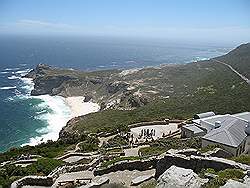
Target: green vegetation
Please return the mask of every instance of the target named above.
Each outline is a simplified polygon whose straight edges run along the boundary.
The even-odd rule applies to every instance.
[[[143,156],[156,156],[161,154],[167,151],[166,150],[164,147],[157,146],[153,147],[155,146],[151,147],[140,148],[139,151],[140,155]]]
[[[26,167],[16,166],[12,164],[5,165],[5,166],[0,168],[0,185],[2,185],[4,187],[9,187],[10,184],[14,181],[24,176],[31,175],[47,175],[58,166],[62,165],[63,163],[64,162],[55,159],[45,158],[40,158],[42,159],[38,159],[37,162],[34,163]]]
[[[87,136],[85,140],[79,145],[81,153],[82,152],[88,152],[97,151],[98,149],[98,145],[99,141],[97,137]]]
[[[101,163],[101,167],[104,168],[109,167],[107,166],[112,165],[118,162],[123,161],[128,161],[139,160],[143,158],[136,156],[132,156],[130,157],[117,157],[113,159],[108,161],[103,161],[105,162]]]
[[[211,173],[217,175],[217,177],[213,179],[212,179],[207,183],[204,186],[203,184],[203,188],[220,188],[218,187],[222,186],[230,179],[236,180],[236,181],[243,178],[244,176],[244,172],[242,170],[238,169],[227,169],[220,171],[216,172],[214,169],[208,168],[210,169],[204,169],[199,173],[200,177],[204,178],[204,174],[207,173]]]
[[[245,164],[250,165],[250,155],[241,155],[237,157],[232,157],[231,160],[233,160],[237,162]]]
[[[250,58],[250,52],[249,54],[250,47],[250,43],[246,44],[241,45],[234,50],[232,51],[228,54],[224,56],[218,57],[220,58],[214,58],[226,63],[230,65],[242,74],[249,78],[250,78],[250,64],[249,66]]]
[[[151,180],[151,181],[144,184],[139,187],[141,188],[155,188],[157,184],[157,181],[155,180]]]
[[[53,158],[57,156],[62,155],[71,145],[72,144],[67,144],[60,141],[55,142],[51,141],[46,142],[48,143],[43,143],[39,145],[35,146],[26,146],[19,148],[13,148],[8,151],[4,153],[0,153],[0,163],[4,161],[9,161],[7,160],[15,159],[22,155],[22,154],[26,155],[28,154],[39,155],[43,157]]]
[[[143,148],[139,149],[139,151],[141,154],[141,156],[151,156],[158,155],[165,152],[170,149],[183,149],[192,148],[199,149],[201,146],[201,139],[197,137],[188,139],[170,138],[163,138],[150,143],[150,147]]]
[[[115,136],[115,137],[108,140],[107,143],[104,144],[104,147],[118,147],[126,145],[128,145],[128,141],[124,138],[118,135]]]

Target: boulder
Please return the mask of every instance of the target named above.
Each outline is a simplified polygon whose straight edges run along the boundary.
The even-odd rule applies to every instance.
[[[182,154],[187,156],[196,155],[197,155],[198,151],[197,149],[189,148],[187,149],[178,150],[174,149],[170,149],[166,152],[169,154]]]
[[[226,184],[223,186],[220,187],[222,188],[249,188],[249,185],[248,185],[244,183],[243,183],[233,180],[229,179],[231,180],[228,180]]]
[[[133,179],[132,178],[131,184],[132,186],[136,186],[144,182],[149,180],[155,176],[151,174],[152,175],[145,175],[137,177]]]
[[[181,168],[173,165],[162,174],[157,181],[157,188],[186,188],[184,187],[191,188],[198,188],[202,186],[204,184],[208,182],[208,179],[202,179],[195,173],[190,169]]]
[[[200,154],[203,156],[209,156],[213,157],[228,158],[232,157],[234,156],[230,153],[220,148],[214,148],[216,149]]]

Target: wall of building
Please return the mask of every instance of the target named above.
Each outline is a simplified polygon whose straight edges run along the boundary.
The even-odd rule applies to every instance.
[[[194,132],[190,130],[185,128],[186,127],[182,127],[181,130],[181,137],[184,138],[189,138],[197,136],[204,136],[205,134],[205,132],[202,132],[194,134]]]
[[[231,153],[232,154],[234,155],[232,156],[237,156],[237,148],[232,147],[221,144],[214,142],[204,139],[202,139],[202,147],[205,147],[209,145],[219,145],[225,150]]]

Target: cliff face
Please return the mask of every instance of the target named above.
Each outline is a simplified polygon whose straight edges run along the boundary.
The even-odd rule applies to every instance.
[[[148,102],[147,95],[142,95],[144,94],[137,95],[135,91],[131,91],[131,84],[125,79],[123,79],[122,71],[116,70],[105,71],[85,72],[55,68],[43,64],[39,64],[36,68],[26,75],[25,77],[32,78],[35,84],[34,89],[31,93],[32,96],[48,94],[53,96],[54,95],[58,95],[66,97],[73,96],[85,96],[85,101],[89,101],[91,100],[100,104],[102,109],[111,108],[132,109],[143,105]]]

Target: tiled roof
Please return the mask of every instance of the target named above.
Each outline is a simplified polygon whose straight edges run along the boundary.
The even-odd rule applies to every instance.
[[[250,112],[241,112],[243,113],[234,114],[233,116],[237,117],[250,122]]]
[[[238,147],[242,142],[245,138],[247,136],[245,132],[245,129],[247,125],[247,122],[239,119],[234,118],[234,119],[229,118],[227,119],[226,119],[222,122],[220,127],[212,130],[209,133],[202,137],[203,138],[207,140],[208,140],[219,143],[234,147]]]

